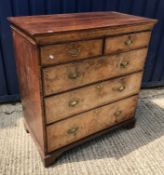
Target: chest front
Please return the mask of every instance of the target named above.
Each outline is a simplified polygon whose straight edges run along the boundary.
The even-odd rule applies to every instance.
[[[135,112],[137,104],[137,100],[142,80],[144,65],[146,57],[152,29],[156,21],[144,18],[138,17],[112,12],[95,12],[91,13],[74,14],[60,15],[53,15],[38,17],[20,17],[10,18],[13,35],[16,57],[17,71],[18,75],[26,129],[30,132],[38,146],[40,154],[46,166],[50,165],[58,156],[67,150],[84,142],[118,127],[133,127],[135,123]]]

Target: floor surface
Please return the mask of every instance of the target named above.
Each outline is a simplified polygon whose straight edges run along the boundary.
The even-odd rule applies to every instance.
[[[24,131],[23,123],[22,121],[23,117],[21,105],[20,103],[15,104],[8,104],[0,105],[0,175],[164,175],[164,88],[160,89],[142,90],[138,104],[136,115],[137,120],[136,127],[130,130],[120,129],[116,131],[100,137],[92,141],[86,143],[76,148],[69,151],[61,157],[54,165],[49,168],[44,168],[37,150],[29,134]]]

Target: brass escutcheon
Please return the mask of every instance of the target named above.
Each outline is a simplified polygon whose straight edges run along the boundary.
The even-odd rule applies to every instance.
[[[119,90],[120,92],[124,90],[126,88],[124,87],[126,86],[122,85],[118,88],[118,92]]]
[[[118,110],[120,111],[117,111],[113,114],[117,117],[120,116],[122,112],[123,111]]]
[[[72,100],[69,102],[69,106],[72,107],[76,106],[79,102],[79,100]]]
[[[132,44],[133,42],[130,38],[124,42],[126,46],[127,45],[128,46]]]
[[[77,79],[79,76],[80,75],[76,72],[72,73],[71,73],[68,75],[69,79]]]
[[[120,63],[120,67],[122,68],[126,68],[129,64],[129,62],[128,61],[124,61]]]
[[[68,53],[72,56],[78,56],[80,53],[80,48],[73,48],[69,50]]]
[[[80,127],[74,127],[67,130],[68,135],[69,134],[75,134],[79,128]]]

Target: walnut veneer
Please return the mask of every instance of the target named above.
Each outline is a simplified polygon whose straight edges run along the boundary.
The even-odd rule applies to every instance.
[[[65,151],[86,141],[96,137],[118,127],[133,127],[135,123],[135,111],[143,74],[143,70],[152,29],[157,20],[139,17],[113,12],[92,12],[90,13],[64,14],[40,16],[14,17],[9,18],[12,30],[16,57],[17,73],[18,75],[26,129],[29,131],[37,145],[41,156],[46,166],[52,164],[57,157]]]

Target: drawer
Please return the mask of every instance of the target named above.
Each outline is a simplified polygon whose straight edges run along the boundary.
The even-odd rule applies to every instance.
[[[142,33],[138,33],[123,35],[115,37],[110,37],[106,39],[105,44],[105,54],[109,54],[119,52],[127,51],[133,49],[145,47],[148,45],[150,39],[151,33],[152,32],[140,32]]]
[[[147,53],[147,49],[139,49],[141,50],[137,50],[119,54],[117,55],[111,56],[97,57],[99,58],[84,60],[79,62],[66,64],[64,65],[55,66],[48,68],[44,68],[43,70],[44,96],[68,90],[85,85],[102,80],[104,80],[122,75],[133,72],[138,71],[143,69],[145,60]]]
[[[129,98],[104,106],[76,116],[56,123],[47,127],[47,134],[48,148],[48,152],[50,152],[67,145],[99,131],[110,127],[111,126],[131,118],[134,116],[137,100],[137,96],[134,96]]]
[[[102,40],[100,39],[94,39],[96,40],[81,41],[68,43],[52,45],[41,47],[41,63],[42,65],[46,65],[57,64],[65,62],[74,61],[78,60],[95,56],[98,56],[102,54]]]
[[[71,92],[64,93],[57,95],[45,98],[45,104],[46,120],[48,124],[77,114],[94,108],[126,97],[132,95],[136,94],[139,92],[142,76],[142,72],[138,72],[130,75],[115,79],[101,82],[82,88],[70,91]]]

